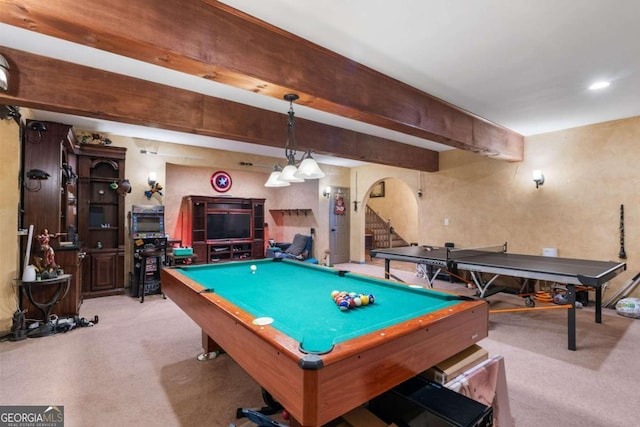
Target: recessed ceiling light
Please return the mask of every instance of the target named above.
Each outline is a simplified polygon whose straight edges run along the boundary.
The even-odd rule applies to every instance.
[[[608,81],[597,81],[590,85],[589,88],[591,90],[598,90],[606,88],[610,86],[610,82]]]

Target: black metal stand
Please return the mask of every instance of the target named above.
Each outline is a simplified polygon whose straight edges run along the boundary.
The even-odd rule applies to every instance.
[[[66,296],[70,286],[71,274],[64,274],[54,278],[27,282],[23,281],[18,282],[22,289],[23,294],[28,298],[30,302],[39,309],[43,317],[42,324],[36,328],[29,330],[28,337],[40,337],[52,335],[55,331],[53,326],[50,321],[50,317],[53,306]],[[36,301],[33,295],[33,286],[56,286],[54,294],[48,301],[44,302]]]
[[[144,298],[146,291],[147,278],[149,277],[147,269],[149,260],[154,260],[155,264],[153,267],[153,273],[151,277],[156,277],[162,265],[163,252],[159,251],[155,251],[153,252],[141,252],[137,255],[140,259],[140,276],[138,282],[138,293],[140,297],[140,303],[144,303]],[[158,278],[156,279],[163,297],[163,298],[167,299],[161,289],[161,285]]]

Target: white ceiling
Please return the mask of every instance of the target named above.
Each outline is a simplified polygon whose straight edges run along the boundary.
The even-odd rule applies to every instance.
[[[640,11],[640,0],[404,0],[393,2],[386,0],[264,0],[258,1],[222,0],[227,4],[431,94],[472,113],[526,136],[616,119],[640,115],[640,26],[637,22]],[[289,103],[192,76],[5,25],[0,23],[0,44],[11,47],[236,101],[285,114]],[[175,142],[280,157],[282,150],[212,138],[49,113],[38,112],[38,119],[60,121],[85,129],[155,140]],[[296,105],[297,116],[440,151],[450,147]],[[596,92],[587,90],[590,84],[601,79],[612,81],[609,88]],[[349,166],[359,163],[315,155],[320,162]]]

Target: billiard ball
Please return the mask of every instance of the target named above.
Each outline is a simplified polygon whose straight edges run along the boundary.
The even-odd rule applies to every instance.
[[[369,304],[369,297],[366,295],[361,295],[360,297],[362,305],[365,306]]]
[[[358,307],[362,305],[362,301],[360,297],[358,296],[357,296],[353,299],[355,306],[357,306]]]
[[[345,311],[349,309],[349,304],[347,300],[342,300],[341,302],[340,300],[339,306],[340,310]]]
[[[334,301],[339,294],[339,291],[335,290],[331,292],[331,296]]]
[[[250,269],[253,274],[256,272],[257,268],[257,266],[256,265],[252,265],[251,264]]]
[[[369,294],[368,296],[369,302],[369,304],[373,304],[375,300],[375,298],[373,294]]]

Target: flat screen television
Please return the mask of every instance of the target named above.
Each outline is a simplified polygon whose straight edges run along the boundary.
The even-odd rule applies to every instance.
[[[251,213],[207,213],[207,240],[226,239],[246,239],[251,238]]]

